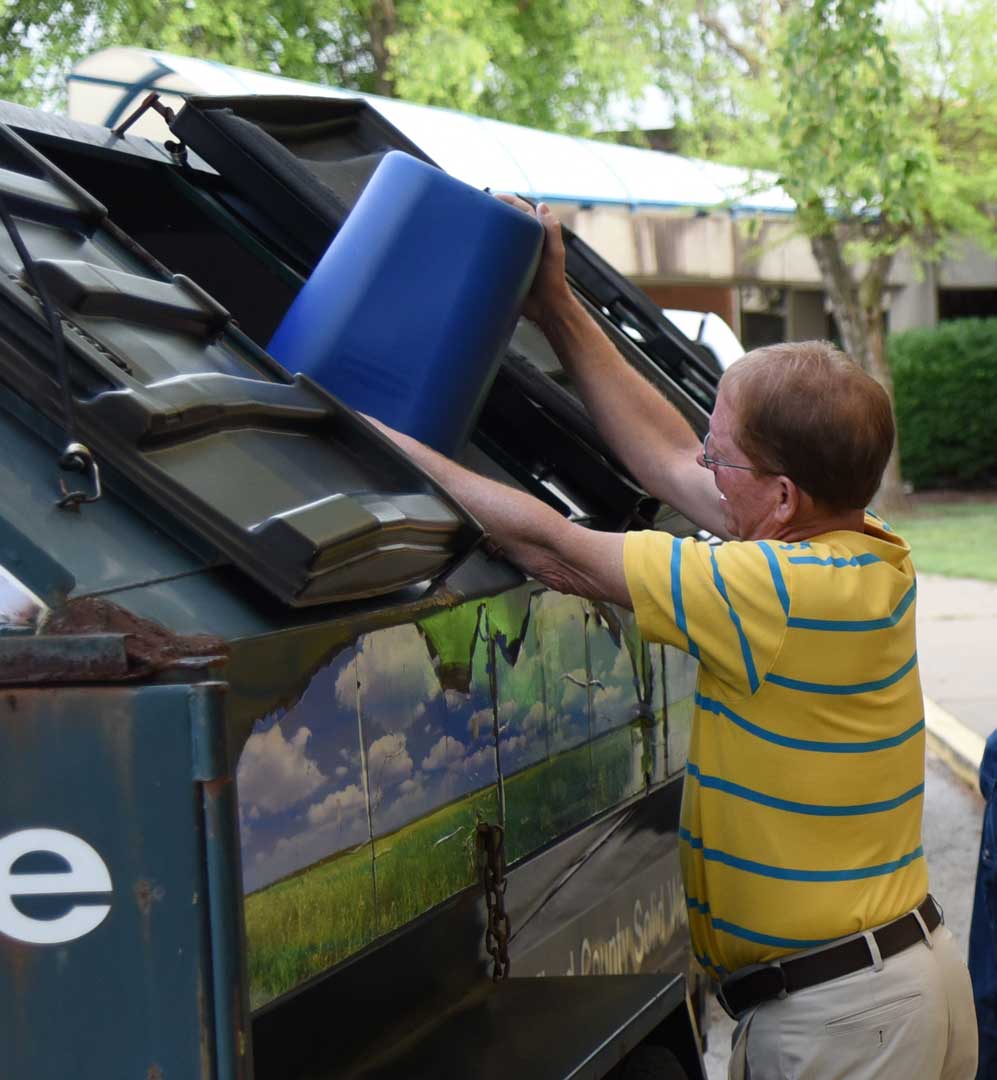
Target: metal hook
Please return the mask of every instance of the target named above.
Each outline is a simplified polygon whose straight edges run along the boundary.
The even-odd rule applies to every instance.
[[[63,478],[59,477],[59,485],[63,495],[55,504],[61,509],[78,511],[80,504],[94,502],[102,498],[102,492],[99,467],[88,447],[81,443],[70,442],[59,459],[60,469],[82,473],[89,473],[92,485],[92,493],[88,494],[81,490],[70,490]]]
[[[174,110],[162,102],[158,93],[153,91],[146,96],[138,107],[113,130],[114,135],[122,137],[134,123],[150,109],[159,114],[171,129],[176,118]],[[185,167],[188,163],[187,147],[181,139],[165,141],[164,146],[177,162]]]

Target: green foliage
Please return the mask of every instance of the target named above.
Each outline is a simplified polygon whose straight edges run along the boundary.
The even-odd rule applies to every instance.
[[[919,199],[931,166],[917,135],[902,122],[906,109],[903,83],[897,59],[875,14],[875,0],[814,0],[791,11],[777,55],[784,101],[777,128],[784,168],[781,184],[797,202],[800,225],[809,235],[828,232],[841,216],[868,222],[878,237],[899,232],[895,226],[921,225]]]
[[[994,421],[997,416],[997,319],[968,319],[941,323],[937,328],[909,331],[889,337],[888,354],[893,376],[899,441],[904,477],[918,489],[997,486],[997,440]]]
[[[896,252],[902,246],[913,246],[929,258],[940,253],[942,243],[952,233],[976,233],[985,241],[993,238],[986,203],[994,190],[954,136],[949,121],[956,118],[965,126],[967,108],[974,114],[972,129],[985,153],[993,154],[997,111],[992,88],[989,107],[963,97],[983,80],[983,61],[951,63],[966,85],[952,81],[946,90],[938,84],[935,57],[928,52],[929,43],[909,33],[902,54],[878,17],[876,0],[809,0],[791,9],[777,53],[784,106],[777,121],[785,190],[798,202],[800,226],[810,236],[832,233],[843,221],[852,223],[850,261]],[[965,22],[971,15],[974,27],[983,8],[968,6],[966,18],[949,11],[948,33],[966,32]],[[987,24],[994,41],[992,13]]]
[[[649,79],[649,58],[641,36],[643,5],[627,0],[538,0],[530,4],[504,0],[413,0],[407,5],[398,5],[400,29],[389,39],[396,90],[405,99],[456,108],[552,130],[590,130],[614,94],[637,96]]]
[[[781,31],[785,0],[674,0],[658,6],[654,42],[659,65],[655,82],[673,105],[676,140],[683,153],[750,168],[778,170],[778,147],[773,135],[773,120],[780,106],[773,46]]]
[[[186,0],[182,3],[161,3],[151,0],[0,0],[0,96],[30,105],[62,98],[66,74],[79,58],[97,49],[118,43],[181,52],[263,70],[275,71],[294,36],[285,30],[312,5],[306,2],[270,4],[267,0]]]
[[[997,48],[997,24],[991,0],[952,1],[896,27],[885,23],[878,0],[677,0],[659,7],[658,42],[662,63],[657,82],[674,103],[681,150],[778,174],[782,187],[799,204],[799,221],[806,235],[829,235],[847,226],[840,238],[851,263],[905,247],[934,258],[953,234],[970,235],[986,244],[997,244],[992,213],[997,184],[997,83],[992,74],[992,58]]]
[[[943,0],[935,15],[911,18],[901,32],[884,24],[879,0],[679,0],[666,31],[682,45],[669,54],[684,70],[661,79],[682,118],[683,150],[719,149],[725,162],[776,171],[781,187],[797,203],[797,226],[808,237],[844,346],[890,393],[890,375],[883,356],[883,301],[894,259],[902,250],[916,262],[937,258],[966,238],[997,251],[997,89],[991,68],[997,37],[992,0]],[[895,505],[902,498],[896,454],[889,461],[880,492],[881,506]],[[709,72],[706,88],[682,95],[699,72]]]
[[[652,8],[638,0],[340,0],[186,0],[180,4],[141,0],[0,0],[0,96],[30,104],[57,99],[71,65],[84,55],[110,45],[141,46],[202,57],[282,75],[476,113],[553,130],[588,132],[607,116],[611,100],[637,96],[649,80],[651,63],[646,28]]]
[[[997,191],[997,82],[993,74],[993,58],[997,45],[997,20],[991,0],[965,0],[961,4],[941,5],[931,11],[925,4],[922,21],[916,25],[900,24],[891,30],[907,85],[913,122],[925,132],[926,145],[935,163],[932,203],[936,217],[930,225],[936,235],[948,222],[954,232],[970,236],[993,251],[997,242],[994,214]]]

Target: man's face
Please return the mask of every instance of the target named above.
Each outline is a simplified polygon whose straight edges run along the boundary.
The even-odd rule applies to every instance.
[[[709,456],[720,463],[709,466],[720,494],[725,527],[732,536],[744,540],[771,538],[778,536],[780,523],[773,517],[780,500],[780,486],[777,477],[763,471],[728,466],[754,466],[733,440],[735,418],[734,411],[721,386],[711,418],[709,441]],[[704,464],[702,452],[699,457],[700,464]]]

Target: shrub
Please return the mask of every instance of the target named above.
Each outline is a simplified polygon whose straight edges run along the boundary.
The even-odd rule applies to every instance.
[[[888,355],[893,377],[899,443],[903,477],[917,489],[948,487],[967,488],[997,486],[997,318],[953,320],[930,329],[911,330],[889,336]]]

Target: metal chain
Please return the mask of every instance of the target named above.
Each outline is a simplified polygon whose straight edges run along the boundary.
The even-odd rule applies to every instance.
[[[493,961],[493,982],[509,977],[510,963],[508,948],[510,933],[510,923],[505,907],[505,892],[507,881],[505,875],[504,830],[502,826],[480,821],[477,826],[478,854],[487,911],[487,924],[485,934],[485,947]]]

